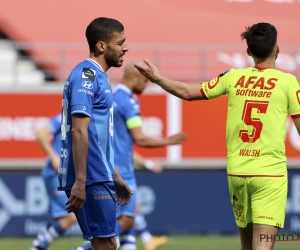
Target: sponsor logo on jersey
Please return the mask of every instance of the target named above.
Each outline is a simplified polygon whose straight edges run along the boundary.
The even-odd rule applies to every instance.
[[[94,201],[95,200],[102,200],[113,199],[114,193],[112,196],[109,192],[105,191],[93,190]]]
[[[89,80],[94,81],[96,73],[96,71],[92,69],[88,68],[83,68],[82,74],[82,78],[91,79]]]
[[[88,81],[84,81],[83,83],[82,81],[82,87],[86,88],[87,89],[92,89],[93,88],[93,84],[92,83]]]
[[[80,89],[79,88],[78,93],[85,93],[92,96],[94,95],[94,93],[85,89]]]

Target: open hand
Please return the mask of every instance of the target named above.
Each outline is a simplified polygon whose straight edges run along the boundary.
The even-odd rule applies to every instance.
[[[169,146],[170,145],[182,144],[186,139],[186,134],[181,132],[182,133],[175,134],[171,136],[168,137],[168,138],[170,142]]]
[[[71,190],[71,192],[70,197],[66,203],[67,207],[66,209],[69,213],[74,212],[74,213],[81,209],[83,207],[86,197],[85,186],[85,182],[81,183],[75,182]]]
[[[147,65],[146,67],[139,64],[134,64],[135,68],[150,81],[154,83],[160,82],[159,81],[161,77],[158,70],[155,65],[154,65],[151,63],[146,59],[144,59],[145,64]]]
[[[117,204],[122,205],[120,206],[126,205],[130,202],[131,198],[131,197],[133,193],[129,187],[123,179],[119,176],[117,177],[115,176],[114,180],[116,196],[116,200]]]

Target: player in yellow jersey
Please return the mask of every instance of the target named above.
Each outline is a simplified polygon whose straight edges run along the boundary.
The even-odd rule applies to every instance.
[[[223,95],[228,95],[228,109],[226,135],[227,149],[227,165],[228,181],[232,205],[236,221],[239,228],[242,250],[272,250],[274,245],[274,236],[284,225],[285,211],[287,195],[287,172],[284,139],[286,130],[286,119],[289,111],[299,134],[300,130],[300,89],[296,78],[292,75],[275,69],[275,61],[279,52],[279,48],[277,44],[277,30],[273,25],[266,23],[259,23],[247,28],[240,36],[246,40],[248,46],[247,51],[248,55],[253,57],[256,66],[242,69],[232,69],[221,74],[213,80],[194,86],[181,82],[169,80],[161,76],[155,66],[145,59],[147,66],[135,65],[137,69],[151,81],[157,84],[170,93],[185,100],[196,100],[211,99]]]

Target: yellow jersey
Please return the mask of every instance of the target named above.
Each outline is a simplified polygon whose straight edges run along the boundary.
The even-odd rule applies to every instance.
[[[231,69],[208,82],[205,82],[200,85],[200,91],[205,98],[209,99],[228,94],[228,107],[226,131],[227,159],[227,171],[228,175],[277,176],[287,173],[286,165],[285,146],[286,122],[288,111],[293,118],[300,118],[300,89],[297,80],[294,75],[270,68],[249,67],[244,69]]]

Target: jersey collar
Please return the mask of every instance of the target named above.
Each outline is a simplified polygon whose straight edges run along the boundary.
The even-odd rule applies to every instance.
[[[269,67],[265,68],[257,66],[255,66],[253,67],[259,70],[272,69]]]
[[[94,65],[104,73],[104,71],[99,63],[94,60],[90,58],[87,59],[87,60],[94,64]]]

